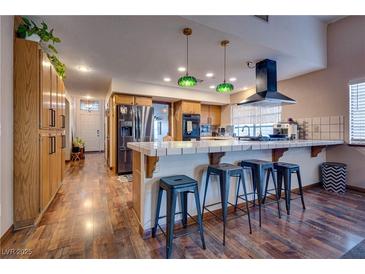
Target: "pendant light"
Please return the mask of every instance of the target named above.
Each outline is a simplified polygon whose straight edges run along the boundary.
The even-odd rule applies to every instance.
[[[221,42],[221,46],[223,46],[224,50],[224,79],[223,83],[219,84],[216,88],[216,91],[220,93],[226,93],[231,92],[234,88],[234,86],[230,83],[226,82],[226,48],[229,43],[229,41],[228,40],[224,40],[222,41]]]
[[[186,57],[186,61],[187,65],[186,68],[186,72],[185,76],[180,77],[178,81],[178,85],[181,87],[194,87],[197,83],[197,79],[194,77],[189,75],[188,70],[188,38],[192,33],[192,29],[188,28],[184,28],[183,31],[183,33],[186,37],[186,50],[187,48]]]

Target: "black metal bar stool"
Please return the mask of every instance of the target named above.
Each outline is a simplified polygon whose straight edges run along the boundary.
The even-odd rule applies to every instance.
[[[195,221],[198,225],[203,248],[206,249],[203,231],[202,219],[197,181],[185,175],[177,175],[175,176],[163,177],[160,179],[156,213],[154,226],[152,229],[152,237],[156,237],[157,228],[158,226],[166,237],[166,258],[170,257],[172,253],[172,245],[174,234],[175,214],[182,214],[182,224],[185,229],[187,226],[187,218],[188,216]],[[194,193],[198,218],[197,220],[188,213],[187,194],[189,193]],[[166,216],[159,216],[162,196],[164,189],[167,194],[167,202],[166,207],[167,211]],[[158,223],[160,218],[166,218],[166,234],[165,232]],[[176,212],[176,203],[178,194],[180,195],[181,205],[181,212]]]
[[[291,195],[292,190],[291,189],[291,177],[292,173],[296,173],[298,181],[299,191],[299,195],[301,199],[303,209],[305,209],[304,197],[303,193],[301,176],[300,175],[300,169],[299,165],[290,163],[279,162],[275,163],[274,162],[274,167],[277,172],[277,177],[279,193],[279,197],[281,198],[282,185],[282,181],[284,178],[284,184],[285,202],[286,206],[287,214],[290,215],[290,201],[292,200]]]
[[[271,175],[273,181],[276,199],[275,200],[276,204],[277,202],[278,214],[279,218],[281,218],[280,204],[279,201],[280,200],[276,180],[274,174],[274,167],[273,163],[269,161],[259,160],[243,160],[240,164],[243,168],[247,168],[251,169],[253,176],[253,193],[247,193],[249,195],[257,193],[258,198],[259,214],[259,225],[261,228],[261,206],[263,202],[262,198],[266,196],[266,188],[263,196],[264,184],[265,174],[266,172],[266,184],[268,184]],[[253,202],[255,206],[255,197]],[[239,198],[244,199],[240,196]]]
[[[209,165],[207,171],[206,183],[205,188],[203,203],[202,216],[205,209],[219,219],[223,221],[223,245],[225,245],[225,230],[227,219],[227,212],[228,204],[235,206],[235,210],[238,207],[228,202],[230,183],[230,177],[239,177],[238,186],[239,186],[241,181],[242,182],[244,194],[247,200],[247,194],[245,184],[243,169],[239,166],[231,164],[223,163],[215,165]],[[208,205],[205,205],[206,201],[206,197],[209,183],[209,179],[211,175],[218,175],[219,177],[220,188],[221,202],[216,203]],[[218,216],[207,208],[221,203],[222,207],[222,218]],[[248,218],[250,234],[252,233],[250,215],[248,206],[246,202],[246,211],[240,208],[239,209],[247,214]],[[237,217],[242,217],[241,215]]]

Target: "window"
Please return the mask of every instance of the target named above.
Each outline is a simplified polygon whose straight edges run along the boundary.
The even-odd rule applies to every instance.
[[[350,110],[349,117],[349,123],[350,125],[349,130],[350,140],[350,144],[365,144],[365,81],[360,83],[350,84],[349,86],[349,90],[350,96],[349,94],[350,104],[349,108]]]
[[[250,105],[243,105],[239,106],[237,105],[232,107],[232,123],[234,126],[234,133],[238,136],[257,136],[261,135],[266,136],[273,133],[273,124],[278,123],[281,119],[281,106],[279,105],[270,106],[266,105],[262,106]]]
[[[97,100],[87,100],[81,99],[80,102],[80,110],[91,112],[98,112],[99,110],[99,101]]]

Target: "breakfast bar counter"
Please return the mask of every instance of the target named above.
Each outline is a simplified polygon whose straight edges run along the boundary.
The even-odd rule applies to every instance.
[[[303,185],[311,185],[319,182],[319,167],[321,163],[326,161],[326,146],[343,145],[343,140],[304,140],[282,141],[241,141],[232,139],[227,140],[182,141],[162,142],[129,142],[127,147],[133,150],[133,179],[132,192],[133,208],[140,223],[140,232],[143,237],[149,236],[155,214],[159,178],[167,176],[178,175],[186,175],[198,181],[200,196],[205,184],[207,165],[222,162],[236,164],[245,159],[258,159],[272,161],[279,161],[295,163],[301,166]],[[218,179],[213,177],[211,186],[207,194],[207,202],[212,203],[220,201]],[[245,173],[246,184],[248,191],[252,191],[251,174]],[[234,194],[237,181],[232,179],[231,193],[229,195],[230,202],[234,201]],[[195,205],[189,203],[188,210],[191,215],[196,215]],[[166,208],[161,206],[161,213],[165,212]],[[297,181],[293,181],[293,188],[297,186]],[[163,200],[162,205],[166,204]]]

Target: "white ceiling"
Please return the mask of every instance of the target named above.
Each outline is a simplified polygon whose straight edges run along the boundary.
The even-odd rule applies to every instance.
[[[227,78],[236,76],[237,80],[234,84],[237,90],[254,85],[255,78],[254,71],[245,66],[246,61],[256,61],[267,58],[278,60],[278,79],[284,79],[318,69],[323,68],[323,65],[312,61],[305,57],[295,56],[288,45],[288,52],[281,46],[276,47],[268,43],[259,43],[260,38],[249,36],[244,37],[240,31],[232,28],[227,31],[220,30],[211,23],[204,23],[208,20],[213,21],[220,16],[199,16],[195,17],[165,16],[38,16],[33,18],[38,22],[44,20],[50,27],[55,29],[55,34],[61,38],[62,42],[57,46],[62,60],[67,67],[66,89],[73,95],[104,97],[112,79],[124,80],[157,85],[177,86],[176,81],[183,73],[177,71],[178,66],[185,66],[185,38],[181,32],[182,28],[190,27],[194,30],[189,43],[189,73],[205,81],[197,86],[196,90],[214,92],[208,87],[222,82],[223,64],[223,51],[219,41],[226,39],[231,40],[227,52],[228,61]],[[76,70],[80,64],[88,67],[92,70],[86,73]],[[240,16],[235,19],[243,18],[251,20],[256,20],[254,24],[266,24],[250,16]],[[204,76],[208,72],[213,72],[216,77],[209,79]],[[163,81],[163,77],[169,77],[173,80],[169,84]],[[335,20],[322,17],[317,21]]]

